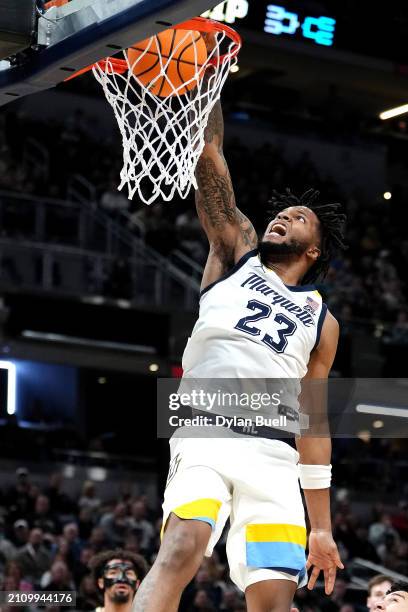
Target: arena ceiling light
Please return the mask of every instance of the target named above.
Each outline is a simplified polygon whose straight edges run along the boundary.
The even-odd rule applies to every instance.
[[[14,363],[7,361],[0,361],[0,369],[7,370],[8,374],[7,379],[7,413],[10,415],[15,414],[16,410],[16,367]]]
[[[381,120],[385,120],[398,116],[402,114],[408,113],[408,104],[404,104],[404,105],[393,108],[382,112],[379,116]]]

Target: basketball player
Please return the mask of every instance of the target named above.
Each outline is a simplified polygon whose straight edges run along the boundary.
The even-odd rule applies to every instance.
[[[97,608],[97,612],[130,612],[134,596],[139,586],[141,581],[147,573],[147,564],[142,556],[125,550],[118,549],[103,552],[96,555],[91,559],[89,564],[92,570],[94,579],[97,586],[103,594],[104,604],[102,608]]]
[[[374,611],[378,602],[381,602],[384,598],[386,593],[391,589],[392,585],[392,579],[386,575],[378,574],[371,579],[368,584],[367,607],[370,612]]]
[[[374,607],[375,612],[408,612],[408,582],[399,582],[393,584],[381,601],[377,602],[375,609]]]
[[[296,450],[264,427],[260,435],[246,436],[237,426],[229,438],[173,438],[170,443],[172,460],[164,503],[164,535],[157,559],[136,595],[133,612],[176,612],[183,590],[198,570],[204,554],[210,555],[228,517],[230,521],[227,549],[231,578],[245,594],[248,612],[289,612],[296,588],[307,583],[306,569],[312,568],[308,584],[312,588],[322,570],[327,594],[332,592],[337,568],[343,568],[331,531],[329,492],[331,476],[331,443],[329,438],[299,438]],[[198,189],[196,198],[197,212],[210,244],[209,254],[203,277],[199,317],[186,348],[183,359],[184,378],[201,379],[327,378],[335,356],[339,332],[338,324],[322,302],[320,294],[309,283],[325,272],[336,249],[343,247],[342,234],[345,218],[337,212],[339,204],[317,206],[315,192],[309,191],[300,200],[289,192],[284,197],[276,194],[272,202],[275,211],[260,242],[250,221],[236,206],[230,175],[223,154],[223,121],[221,107],[218,102],[212,111],[205,133],[205,146],[196,170]],[[298,481],[299,475],[305,496],[311,528],[307,564],[305,556],[306,534],[304,513]]]

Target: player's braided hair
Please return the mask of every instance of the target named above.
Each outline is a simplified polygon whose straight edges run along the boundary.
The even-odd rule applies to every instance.
[[[310,208],[316,215],[320,222],[321,240],[320,251],[321,249],[321,255],[305,275],[302,280],[302,284],[314,283],[319,277],[324,278],[328,271],[330,262],[338,251],[343,250],[347,248],[344,242],[344,235],[346,215],[340,212],[341,203],[323,204],[315,203],[320,193],[319,191],[312,189],[307,190],[304,194],[299,197],[295,195],[287,188],[284,195],[274,190],[269,201],[268,216],[273,218],[282,210],[291,206],[304,206]]]

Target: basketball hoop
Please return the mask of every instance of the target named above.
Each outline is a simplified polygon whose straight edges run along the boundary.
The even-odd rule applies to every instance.
[[[109,57],[79,72],[75,76],[92,68],[93,74],[102,86],[106,98],[113,110],[121,133],[123,146],[123,165],[119,190],[126,186],[129,200],[137,193],[141,200],[148,204],[159,198],[165,201],[171,200],[177,192],[182,199],[187,196],[191,186],[197,187],[194,172],[204,146],[204,132],[211,110],[220,97],[221,91],[231,67],[236,63],[241,44],[241,37],[228,26],[208,19],[198,17],[173,27],[170,31],[176,43],[163,52],[160,34],[134,45],[131,49],[123,51],[124,59]],[[204,47],[203,39],[211,40],[211,44]],[[149,59],[149,68],[144,69]]]

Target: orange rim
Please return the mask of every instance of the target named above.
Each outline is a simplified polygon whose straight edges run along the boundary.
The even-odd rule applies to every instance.
[[[223,62],[227,59],[236,57],[238,54],[242,45],[242,38],[235,30],[225,24],[207,18],[197,17],[172,27],[175,29],[187,29],[199,31],[204,33],[217,32],[224,33],[236,44],[230,52],[220,56],[219,60],[210,60],[210,64],[217,65],[218,61]]]
[[[45,4],[44,7],[47,10],[52,7],[59,7],[64,5],[68,3],[70,1],[68,0],[51,0]]]
[[[234,47],[227,53],[221,56],[217,59],[213,59],[208,62],[211,65],[215,66],[223,62],[227,59],[233,58],[237,56],[242,45],[242,38],[237,32],[227,25],[207,18],[200,17],[196,17],[182,23],[176,25],[169,29],[178,29],[193,30],[205,33],[216,32],[221,32],[226,34],[234,43]],[[102,70],[111,70],[117,74],[122,74],[128,70],[128,65],[126,60],[111,57],[107,57],[76,72],[65,79],[64,82],[71,80],[89,71],[94,67],[98,66]],[[54,2],[59,2],[64,3],[68,0],[54,0]]]

